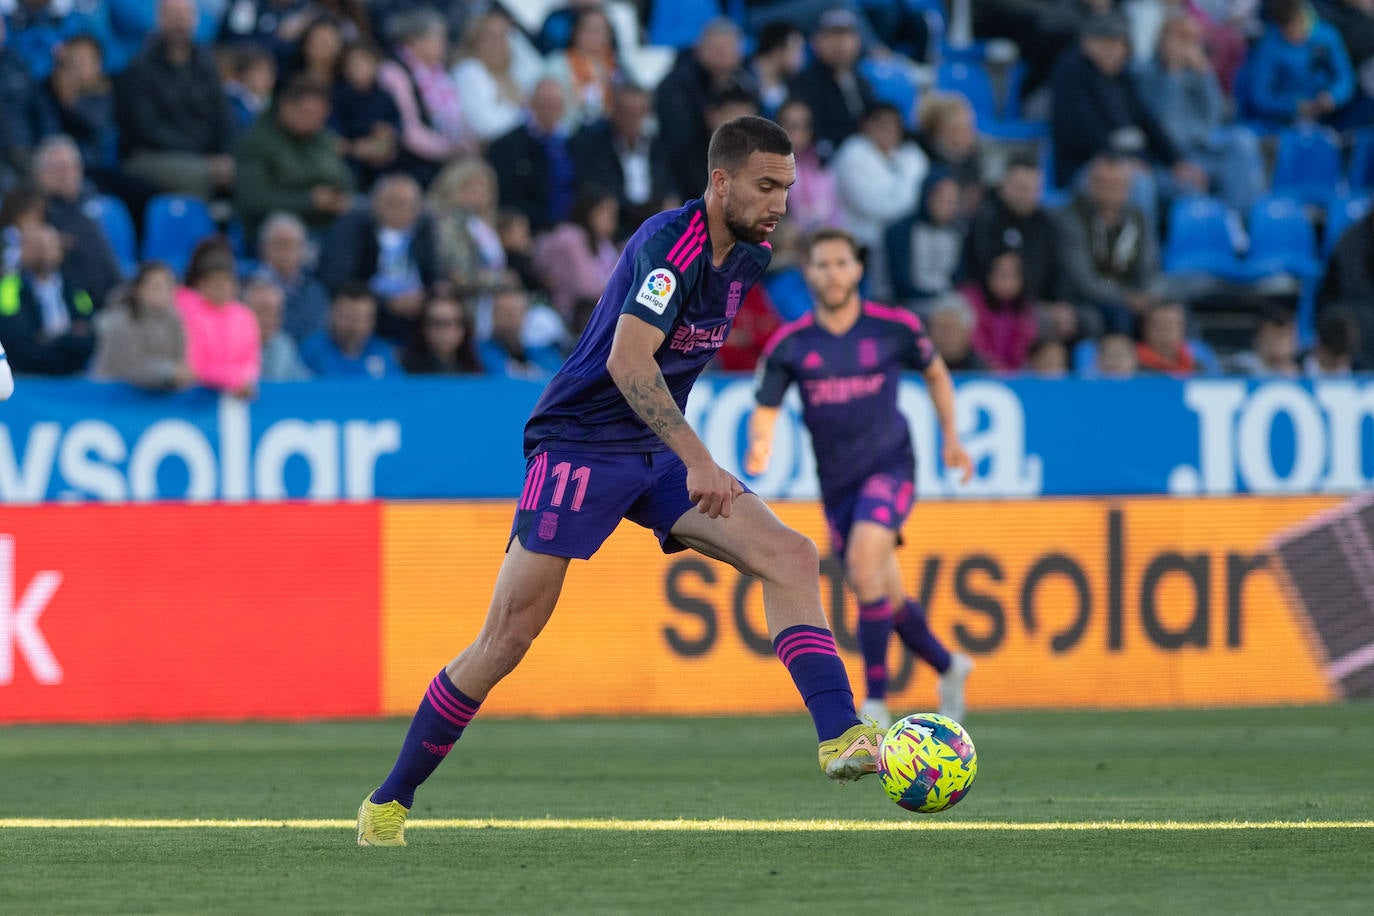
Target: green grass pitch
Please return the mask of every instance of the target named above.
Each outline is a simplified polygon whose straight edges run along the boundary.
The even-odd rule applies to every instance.
[[[963,804],[939,816],[910,815],[888,802],[875,778],[842,788],[819,774],[809,723],[804,717],[670,720],[478,721],[418,798],[407,849],[358,849],[350,826],[357,803],[388,769],[405,722],[0,728],[0,912],[7,913],[804,913],[1366,913],[1374,896],[1374,704],[1322,708],[1110,713],[974,713],[967,724],[979,750],[979,778]]]

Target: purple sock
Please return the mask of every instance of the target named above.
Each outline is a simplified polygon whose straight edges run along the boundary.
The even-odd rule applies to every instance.
[[[480,702],[467,697],[451,683],[445,671],[441,670],[430,683],[409,728],[394,766],[384,782],[371,796],[372,801],[379,804],[395,800],[407,808],[412,807],[416,788],[428,778],[450,751],[480,706]]]
[[[855,710],[852,692],[844,665],[838,655],[832,632],[828,629],[798,624],[783,630],[773,641],[776,654],[789,671],[813,719],[819,740],[826,741],[839,736],[860,721]]]
[[[938,672],[943,674],[950,667],[950,654],[943,644],[929,629],[924,609],[916,600],[908,598],[901,610],[894,615],[894,626],[897,633],[902,640],[918,657],[932,666]]]
[[[858,640],[864,665],[867,699],[885,700],[888,677],[887,660],[889,638],[893,627],[893,621],[889,600],[884,597],[875,602],[858,604]]]

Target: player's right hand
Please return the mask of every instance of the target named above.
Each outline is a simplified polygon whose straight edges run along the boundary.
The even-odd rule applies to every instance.
[[[699,511],[711,518],[726,517],[730,516],[734,498],[743,493],[743,488],[733,476],[714,462],[707,466],[689,467],[686,481],[689,497]]]
[[[760,441],[754,441],[749,444],[744,459],[744,471],[751,476],[759,476],[767,470],[771,457],[771,444]]]

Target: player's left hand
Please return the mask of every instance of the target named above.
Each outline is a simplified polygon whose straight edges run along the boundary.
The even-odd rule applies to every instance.
[[[711,518],[730,517],[733,500],[744,492],[742,486],[732,475],[717,464],[713,463],[709,466],[689,467],[686,482],[690,498],[700,512]]]
[[[973,473],[973,468],[971,460],[961,444],[956,440],[945,443],[943,450],[943,461],[947,470],[962,470],[961,484],[966,484],[971,480]]]

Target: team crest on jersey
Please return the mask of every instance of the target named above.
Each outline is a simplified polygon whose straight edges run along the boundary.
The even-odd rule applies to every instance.
[[[636,296],[635,300],[658,315],[664,314],[678,283],[677,278],[673,272],[665,268],[659,268],[650,272],[645,278]]]
[[[742,299],[743,285],[741,281],[735,281],[730,284],[727,296],[726,311],[726,317],[729,319],[734,319],[738,313]]]
[[[879,360],[877,342],[872,339],[861,339],[858,343],[858,357],[860,368],[871,368],[876,366]]]
[[[546,511],[541,516],[538,524],[537,535],[541,540],[548,541],[553,539],[556,535],[558,520],[557,513]]]

